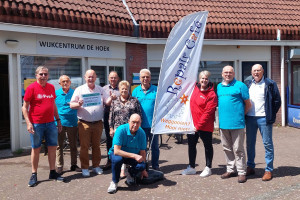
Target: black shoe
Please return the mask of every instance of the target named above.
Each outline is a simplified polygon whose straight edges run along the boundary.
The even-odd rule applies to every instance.
[[[49,180],[56,180],[58,182],[64,182],[64,178],[60,176],[62,175],[58,174],[55,170],[54,172],[50,172],[49,176]]]
[[[255,173],[255,172],[254,168],[247,167],[246,176],[254,175]]]
[[[103,168],[104,171],[107,170],[111,169],[111,161],[109,160],[107,160],[107,162]]]
[[[76,165],[72,165],[70,168],[71,172],[72,171],[80,172],[81,171],[79,167]]]
[[[29,181],[28,185],[29,187],[33,187],[37,185],[37,174],[36,173],[32,173],[32,175]]]
[[[162,170],[158,167],[152,167],[152,169],[157,171],[161,171]]]

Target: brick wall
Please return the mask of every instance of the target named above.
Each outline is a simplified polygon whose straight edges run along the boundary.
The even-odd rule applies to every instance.
[[[281,92],[281,51],[281,47],[279,46],[272,46],[271,49],[271,79],[273,79],[277,84],[279,90],[281,95]],[[286,103],[284,106],[282,103],[280,110],[278,111],[275,124],[282,124],[281,114],[282,112],[282,107],[285,106],[286,108]],[[284,73],[285,81],[285,87],[287,86],[288,76],[288,66],[286,62],[285,63],[285,75]],[[284,60],[287,60],[288,51],[288,47],[285,47],[284,52]],[[286,95],[284,98],[286,99]]]
[[[139,73],[140,70],[144,68],[147,68],[147,45],[145,44],[140,44],[126,43],[126,67],[127,75],[126,73],[127,81],[130,81],[128,82],[132,83],[132,74],[135,73]]]

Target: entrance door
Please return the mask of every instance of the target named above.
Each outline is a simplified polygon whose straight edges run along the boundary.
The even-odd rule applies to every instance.
[[[11,147],[10,134],[10,112],[9,107],[10,109],[9,103],[9,99],[8,70],[8,56],[6,55],[0,55],[0,111],[1,109],[0,118],[0,149],[7,149]]]

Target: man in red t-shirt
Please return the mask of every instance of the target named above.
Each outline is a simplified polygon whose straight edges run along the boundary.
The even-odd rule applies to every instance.
[[[57,145],[58,132],[61,132],[62,127],[60,121],[58,114],[57,109],[55,102],[55,89],[53,85],[47,83],[48,77],[48,70],[45,66],[40,66],[36,69],[35,74],[37,81],[27,87],[25,94],[22,110],[27,126],[27,129],[30,134],[32,149],[31,153],[32,175],[27,186],[32,187],[37,184],[37,171],[42,140],[45,138],[48,149],[48,157],[50,170],[49,179],[58,181],[63,182],[64,180],[55,170],[56,149]],[[58,130],[57,129],[54,119],[55,116],[57,122]]]

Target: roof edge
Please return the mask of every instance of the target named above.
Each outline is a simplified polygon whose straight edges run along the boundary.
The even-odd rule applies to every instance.
[[[46,27],[26,25],[15,24],[7,23],[0,22],[0,30],[5,31],[25,33],[38,34],[58,36],[91,39],[110,41],[117,42],[123,42],[141,44],[166,45],[167,38],[139,38],[133,37],[108,34],[91,32],[81,31],[75,30]],[[273,40],[246,40],[224,39],[204,39],[204,45],[235,45],[258,46],[300,46],[300,41],[290,40],[283,40],[279,41]]]

